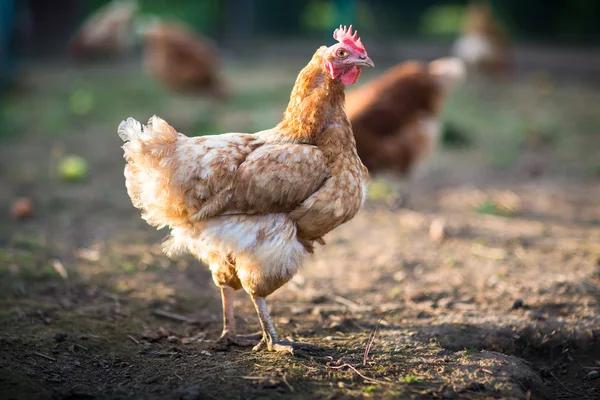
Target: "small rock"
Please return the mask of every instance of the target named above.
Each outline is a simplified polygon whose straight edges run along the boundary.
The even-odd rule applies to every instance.
[[[589,372],[587,376],[589,380],[592,380],[600,378],[600,370],[593,370]]]
[[[516,299],[512,306],[512,310],[516,310],[520,309],[524,307],[524,303],[523,300],[519,299]]]
[[[352,319],[348,318],[344,318],[339,321],[335,321],[330,324],[329,328],[332,329],[343,332],[351,330],[356,328],[356,325]]]
[[[437,218],[432,221],[430,225],[429,232],[430,239],[435,242],[440,242],[444,240],[447,232],[445,220],[441,218]]]
[[[442,397],[445,399],[455,399],[457,396],[456,392],[450,388],[446,388],[442,393]]]
[[[167,341],[170,343],[177,343],[179,342],[179,338],[175,336],[172,335],[167,337]]]
[[[339,381],[337,384],[338,388],[345,388],[345,386],[346,386],[344,382]]]
[[[159,327],[157,332],[160,339],[161,338],[166,338],[170,336],[168,330],[161,326],[162,327]]]
[[[151,346],[146,346],[148,347],[144,347],[139,353],[140,354],[149,354],[153,352],[153,350]]]
[[[63,332],[59,332],[54,335],[54,340],[58,342],[62,342],[65,341],[68,336],[69,335]]]
[[[28,218],[33,215],[33,204],[31,200],[27,198],[23,197],[15,200],[11,207],[11,215],[16,219],[20,220]]]
[[[395,281],[400,282],[404,281],[406,278],[406,273],[403,271],[396,271],[398,272],[394,273],[393,278]]]

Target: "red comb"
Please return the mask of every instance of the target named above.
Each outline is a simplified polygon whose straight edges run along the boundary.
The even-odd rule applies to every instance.
[[[358,31],[353,31],[352,24],[348,27],[340,25],[340,27],[335,30],[333,34],[333,38],[337,40],[338,42],[353,46],[360,50],[365,51],[364,47],[362,44],[361,40],[358,36]]]

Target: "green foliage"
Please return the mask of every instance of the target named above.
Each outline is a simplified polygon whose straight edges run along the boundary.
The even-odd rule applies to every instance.
[[[421,33],[428,35],[455,35],[460,32],[465,11],[465,6],[454,4],[447,4],[445,5],[436,5],[426,10],[421,19]]]
[[[201,31],[214,33],[217,28],[220,21],[219,16],[219,10],[222,0],[179,1],[163,0],[137,0],[142,14],[152,14],[160,17],[178,19],[182,20]],[[90,0],[88,3],[88,9],[91,13],[109,2],[108,0]]]
[[[420,379],[416,377],[411,375],[408,375],[404,377],[403,381],[408,384],[413,384],[420,383],[421,381]]]
[[[73,114],[78,115],[85,115],[89,113],[92,109],[94,105],[94,96],[92,92],[87,90],[81,89],[76,89],[72,94],[69,99],[69,104],[70,110]]]
[[[459,148],[466,147],[472,144],[472,141],[470,137],[462,127],[456,124],[449,121],[445,121],[442,126],[441,141],[444,146],[448,148]]]
[[[361,29],[361,31],[367,30],[375,25],[375,17],[366,2],[346,1],[313,0],[307,4],[302,14],[301,19],[302,24],[307,30],[317,32],[327,32],[340,24],[353,24]]]

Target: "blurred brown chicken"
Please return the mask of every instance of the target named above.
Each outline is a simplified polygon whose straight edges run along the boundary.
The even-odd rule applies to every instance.
[[[349,93],[346,98],[346,112],[351,122],[356,141],[358,154],[371,173],[385,171],[403,175],[409,173],[415,164],[431,151],[435,145],[440,132],[439,112],[447,93],[466,76],[463,62],[455,58],[442,58],[428,64],[415,61],[409,61],[391,68],[382,75],[360,88]]]
[[[510,44],[506,31],[499,23],[494,15],[491,7],[486,0],[473,0],[467,10],[462,34],[453,46],[453,54],[463,60],[469,69],[475,72],[490,76],[505,76],[510,72],[511,64]]]
[[[208,39],[202,36],[189,27],[180,22],[169,22],[156,20],[148,23],[140,29],[144,41],[145,65],[150,74],[170,88],[177,91],[197,93],[201,92],[208,93],[218,99],[226,99],[228,91],[220,72],[220,59],[218,50]]]
[[[133,22],[139,7],[135,0],[114,0],[107,5],[97,11],[87,19],[69,41],[67,50],[70,57],[74,59],[81,59],[123,56],[132,50],[135,42]]]

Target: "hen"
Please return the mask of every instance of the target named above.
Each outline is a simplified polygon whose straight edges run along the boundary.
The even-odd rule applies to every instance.
[[[471,71],[484,75],[500,77],[505,76],[510,72],[511,64],[510,45],[508,37],[505,31],[496,20],[489,4],[484,0],[473,0],[468,7],[462,34],[453,46],[453,54],[463,60]]]
[[[157,79],[173,90],[189,92],[207,92],[218,99],[226,99],[228,91],[219,70],[220,63],[218,51],[214,45],[191,28],[180,22],[153,21],[140,28],[144,43],[144,55],[146,69]]]
[[[439,112],[446,95],[456,84],[463,80],[465,74],[463,62],[454,58],[442,58],[427,64],[414,61],[409,61],[393,67],[380,76],[363,86],[349,93],[346,99],[346,112],[351,122],[356,141],[359,156],[370,172],[387,171],[403,175],[409,173],[416,163],[431,151],[437,142],[440,131]]]
[[[138,10],[138,3],[134,0],[114,0],[96,12],[86,20],[77,32],[73,35],[68,44],[68,53],[71,58],[80,59],[99,57],[116,57],[121,56],[132,50],[135,43],[134,32],[134,19]]]
[[[356,33],[340,26],[333,34],[338,43],[329,47],[321,46],[298,76],[282,121],[274,128],[253,134],[234,133],[194,138],[184,136],[158,117],[152,117],[146,127],[131,118],[119,125],[118,133],[124,141],[126,187],[134,205],[142,211],[143,218],[154,227],[171,227],[171,234],[163,246],[169,256],[186,250],[209,265],[214,282],[221,288],[224,316],[224,324],[221,343],[248,345],[250,339],[236,336],[233,315],[233,292],[242,288],[249,294],[256,308],[263,332],[262,338],[254,348],[293,352],[294,344],[280,341],[268,313],[265,298],[291,279],[300,267],[305,254],[313,252],[315,242],[323,244],[323,235],[354,217],[364,201],[368,172],[358,157],[350,123],[344,111],[344,87],[356,82],[363,67],[374,66]]]

